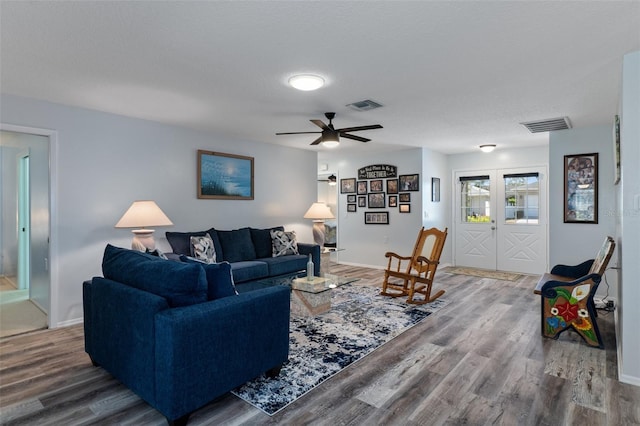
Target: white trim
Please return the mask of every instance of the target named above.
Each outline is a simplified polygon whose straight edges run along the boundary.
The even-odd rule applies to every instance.
[[[58,225],[57,192],[58,186],[57,182],[58,152],[58,136],[56,130],[0,123],[0,130],[44,136],[49,137],[49,237],[49,305],[47,321],[49,328],[56,328],[60,326],[58,323],[59,313],[58,292],[59,288],[58,249]]]

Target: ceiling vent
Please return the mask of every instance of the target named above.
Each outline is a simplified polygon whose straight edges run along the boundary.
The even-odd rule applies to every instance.
[[[548,131],[564,130],[572,128],[570,121],[568,117],[562,117],[558,118],[541,120],[537,121],[525,122],[520,123],[528,129],[531,133],[550,132]]]
[[[346,105],[346,106],[358,111],[366,111],[382,107],[382,105],[374,101],[370,100],[365,100],[353,103]]]

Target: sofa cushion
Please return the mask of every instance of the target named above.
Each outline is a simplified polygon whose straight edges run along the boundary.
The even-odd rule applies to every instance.
[[[213,300],[238,294],[235,287],[230,264],[226,262],[206,264],[197,259],[182,255],[180,258],[181,261],[187,263],[196,263],[200,265],[204,268],[207,281],[207,296],[208,300]]]
[[[281,231],[285,231],[283,226],[276,227],[263,229],[250,228],[251,237],[253,242],[256,254],[256,258],[266,258],[272,256],[272,240],[270,232],[272,230]]]
[[[207,264],[216,263],[216,253],[213,241],[209,233],[204,236],[190,236],[191,248],[191,256]]]
[[[255,261],[249,261],[235,262],[231,264],[231,268],[235,284],[244,282],[269,277],[269,272],[267,264],[265,262]]]
[[[291,231],[287,232],[283,231],[271,230],[270,234],[272,238],[272,253],[273,257],[283,256],[288,255],[295,254],[299,254],[297,246],[296,235],[295,231]]]
[[[173,253],[186,255],[191,256],[191,245],[190,236],[204,236],[208,233],[205,231],[201,231],[199,232],[165,232],[166,238],[172,249]]]
[[[217,230],[218,238],[219,238],[224,256],[223,260],[233,263],[242,261],[255,260],[256,258],[256,254],[251,237],[251,234],[249,228],[243,228],[238,230],[226,231]]]
[[[268,265],[269,276],[276,276],[288,274],[306,269],[306,264],[308,260],[308,256],[304,255],[286,255],[288,256],[273,257],[258,259]]]
[[[105,278],[158,295],[165,298],[171,307],[185,306],[205,302],[207,298],[207,281],[204,269],[199,265],[169,261],[137,251],[115,247],[109,244],[105,249],[102,265],[103,274]]]

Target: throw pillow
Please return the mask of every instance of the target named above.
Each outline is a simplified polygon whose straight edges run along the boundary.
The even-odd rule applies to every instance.
[[[106,245],[102,265],[103,274],[105,278],[164,297],[171,307],[185,306],[205,302],[207,298],[207,280],[205,272],[201,266],[165,260],[155,256],[132,250],[120,248],[110,245]]]
[[[297,244],[295,231],[282,231],[272,230],[270,232],[272,239],[272,256],[277,257],[287,255],[295,255],[299,254]]]
[[[199,260],[183,255],[179,257],[181,261],[187,263],[199,263],[205,272],[207,281],[207,296],[208,300],[213,300],[238,294],[236,290],[230,264],[225,262],[210,264],[201,263]]]
[[[266,258],[272,257],[272,239],[270,233],[271,230],[275,230],[284,231],[284,226],[279,226],[277,227],[262,229],[250,228],[251,236],[255,249],[257,259]]]
[[[191,251],[190,236],[204,236],[207,232],[203,231],[199,232],[172,232],[168,231],[164,233],[172,249],[172,253],[179,254],[190,255]]]
[[[216,263],[216,253],[213,240],[208,233],[204,236],[190,236],[191,248],[191,255],[195,258],[202,261],[207,264]]]
[[[217,259],[220,260],[224,260],[232,263],[236,262],[252,260],[256,259],[256,252],[251,238],[251,234],[249,228],[243,228],[238,230],[226,231],[217,230],[218,237],[220,241],[224,255],[224,259]]]

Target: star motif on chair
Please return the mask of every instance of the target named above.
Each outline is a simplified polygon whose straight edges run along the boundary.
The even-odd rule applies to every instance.
[[[563,304],[558,304],[554,306],[558,309],[558,315],[562,316],[567,323],[578,317],[578,305],[573,305],[567,302]]]

